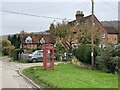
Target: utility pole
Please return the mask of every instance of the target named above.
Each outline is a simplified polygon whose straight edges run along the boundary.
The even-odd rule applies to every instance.
[[[95,26],[94,19],[94,0],[91,0],[92,4],[92,19],[91,17],[92,21],[92,30],[90,31],[92,31],[91,35],[92,33],[91,38],[91,65],[93,69],[94,67],[94,31],[93,33],[94,29],[94,24]]]

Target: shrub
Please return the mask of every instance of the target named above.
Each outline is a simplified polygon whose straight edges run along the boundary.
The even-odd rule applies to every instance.
[[[97,56],[95,59],[95,63],[96,69],[104,71],[107,71],[108,70],[106,64],[106,60],[101,57],[103,56]]]
[[[116,46],[113,51],[112,54],[113,57],[117,57],[116,56],[120,57],[120,44]]]
[[[95,66],[96,64],[96,69],[101,70],[105,72],[109,72],[114,73],[119,67],[118,66],[120,65],[119,61],[120,63],[120,57],[111,57],[107,60],[105,59],[101,56],[97,56],[96,59]]]
[[[0,43],[2,43],[2,47],[6,47],[11,45],[10,41],[6,39],[0,39]]]
[[[9,55],[7,56],[12,57],[14,48],[16,47],[13,46],[6,46],[8,47],[3,47],[2,51],[2,55]]]
[[[76,58],[82,62],[86,63],[91,64],[91,45],[87,44],[84,44],[82,45],[75,50],[74,49],[73,53],[76,57]],[[100,48],[94,45],[94,57],[95,57],[100,54]]]
[[[7,55],[7,51],[5,46],[3,49],[2,47],[2,55],[5,55],[3,56]]]
[[[103,71],[108,72],[114,73],[116,69],[117,67],[118,69],[119,64],[118,66],[119,63],[118,62],[120,61],[119,52],[120,48],[119,44],[116,48],[113,44],[108,44],[107,47],[102,50],[101,56],[98,56],[96,59],[96,68]]]
[[[110,57],[110,59],[107,64],[108,70],[112,73],[113,73],[117,70],[116,69],[120,68],[118,67],[120,64],[120,63],[117,62],[120,62],[120,57]]]

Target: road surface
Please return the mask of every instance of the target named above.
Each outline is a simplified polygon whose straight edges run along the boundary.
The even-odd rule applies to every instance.
[[[37,88],[35,86],[28,81],[18,74],[17,70],[19,69],[23,69],[26,67],[24,66],[29,66],[31,65],[23,65],[18,63],[10,62],[9,63],[9,58],[5,57],[0,57],[0,74],[1,72],[0,77],[0,82],[1,80],[0,84],[1,86],[0,87],[5,88]]]

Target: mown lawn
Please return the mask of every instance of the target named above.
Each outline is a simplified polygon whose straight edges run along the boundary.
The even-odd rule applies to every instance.
[[[51,71],[47,70],[43,70],[43,67],[37,67],[39,66],[29,68],[24,70],[23,73],[30,78],[38,82],[38,83],[42,83],[41,82],[49,86],[49,87],[58,88],[118,88],[118,75],[110,74],[99,71],[86,69],[78,67],[78,66],[71,64],[60,64],[56,66],[55,65],[55,70]]]

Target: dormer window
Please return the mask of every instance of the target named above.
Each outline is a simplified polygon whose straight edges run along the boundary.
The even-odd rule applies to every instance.
[[[28,36],[25,41],[27,43],[32,43],[32,38],[29,36]]]
[[[42,37],[40,41],[41,44],[45,44],[45,39]]]

